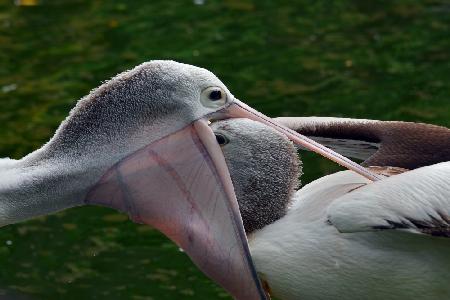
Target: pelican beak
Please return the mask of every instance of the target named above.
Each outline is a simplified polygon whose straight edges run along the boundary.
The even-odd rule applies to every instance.
[[[251,259],[244,229],[232,183],[223,155],[212,131],[205,120],[198,120],[178,131],[150,144],[127,157],[111,168],[88,194],[86,203],[111,207],[127,213],[135,222],[148,224],[160,230],[186,252],[199,269],[229,292],[235,299],[248,300],[266,299],[265,295]]]
[[[221,119],[232,118],[246,118],[263,123],[286,135],[289,138],[295,143],[321,155],[333,161],[350,170],[352,170],[373,181],[377,181],[383,178],[336,152],[318,143],[313,140],[294,131],[280,124],[237,99],[233,99],[230,105],[214,113],[213,117]]]

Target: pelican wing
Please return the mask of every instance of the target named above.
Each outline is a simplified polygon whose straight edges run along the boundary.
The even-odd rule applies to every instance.
[[[393,121],[383,121],[359,119],[316,117],[282,117],[275,119],[281,124],[309,137],[343,155],[354,158],[364,160],[363,166],[389,166],[413,169],[450,160],[450,129],[443,127],[428,124]]]
[[[400,230],[450,238],[450,161],[420,168],[381,180],[361,187],[335,200],[328,208],[327,213],[329,222],[341,232],[353,232],[387,230]]]

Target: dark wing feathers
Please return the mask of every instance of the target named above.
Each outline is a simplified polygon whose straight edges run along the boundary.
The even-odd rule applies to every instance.
[[[366,166],[389,166],[413,169],[446,161],[450,161],[450,129],[443,127],[429,124],[393,121],[382,121],[338,118],[302,117],[296,118],[284,117],[275,119],[280,123],[298,132],[326,145],[345,156],[363,159]]]

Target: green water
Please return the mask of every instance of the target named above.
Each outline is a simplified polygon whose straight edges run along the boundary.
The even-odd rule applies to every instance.
[[[119,72],[150,59],[172,59],[208,68],[219,76],[236,96],[270,116],[303,116],[314,115],[418,121],[450,126],[450,5],[448,1],[337,1],[245,1],[239,0],[217,1],[173,1],[42,1],[38,7],[19,7],[12,5],[12,1],[0,0],[0,157],[19,158],[46,142],[77,100],[105,80]],[[196,270],[187,257],[162,235],[148,227],[132,224],[126,217],[111,210],[93,207],[83,207],[0,229],[0,298],[21,299],[205,299],[228,298],[225,293]],[[305,181],[336,170],[336,166],[313,155],[305,155]]]

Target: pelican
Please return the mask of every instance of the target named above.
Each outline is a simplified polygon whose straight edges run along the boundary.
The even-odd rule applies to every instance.
[[[284,133],[296,142],[376,181],[376,175],[352,161],[276,122],[236,99],[215,75],[204,69],[171,61],[150,61],[118,75],[101,85],[79,101],[47,144],[19,160],[5,158],[0,160],[0,227],[75,206],[87,204],[105,205],[127,213],[133,221],[148,224],[160,230],[182,248],[202,271],[238,299],[266,299],[264,292],[254,268],[231,179],[223,156],[207,120],[245,117],[265,123]]]
[[[290,118],[278,120],[283,124],[328,144],[336,149],[363,159],[369,157],[365,164],[377,164],[373,171],[383,175],[384,179],[374,182],[352,171],[344,171],[322,177],[296,191],[301,165],[296,150],[289,139],[263,124],[244,119],[234,119],[213,123],[212,126],[225,157],[235,189],[256,270],[264,282],[265,289],[275,298],[283,300],[307,299],[450,299],[450,169],[449,154],[450,130],[443,127],[413,123],[321,118]]]

